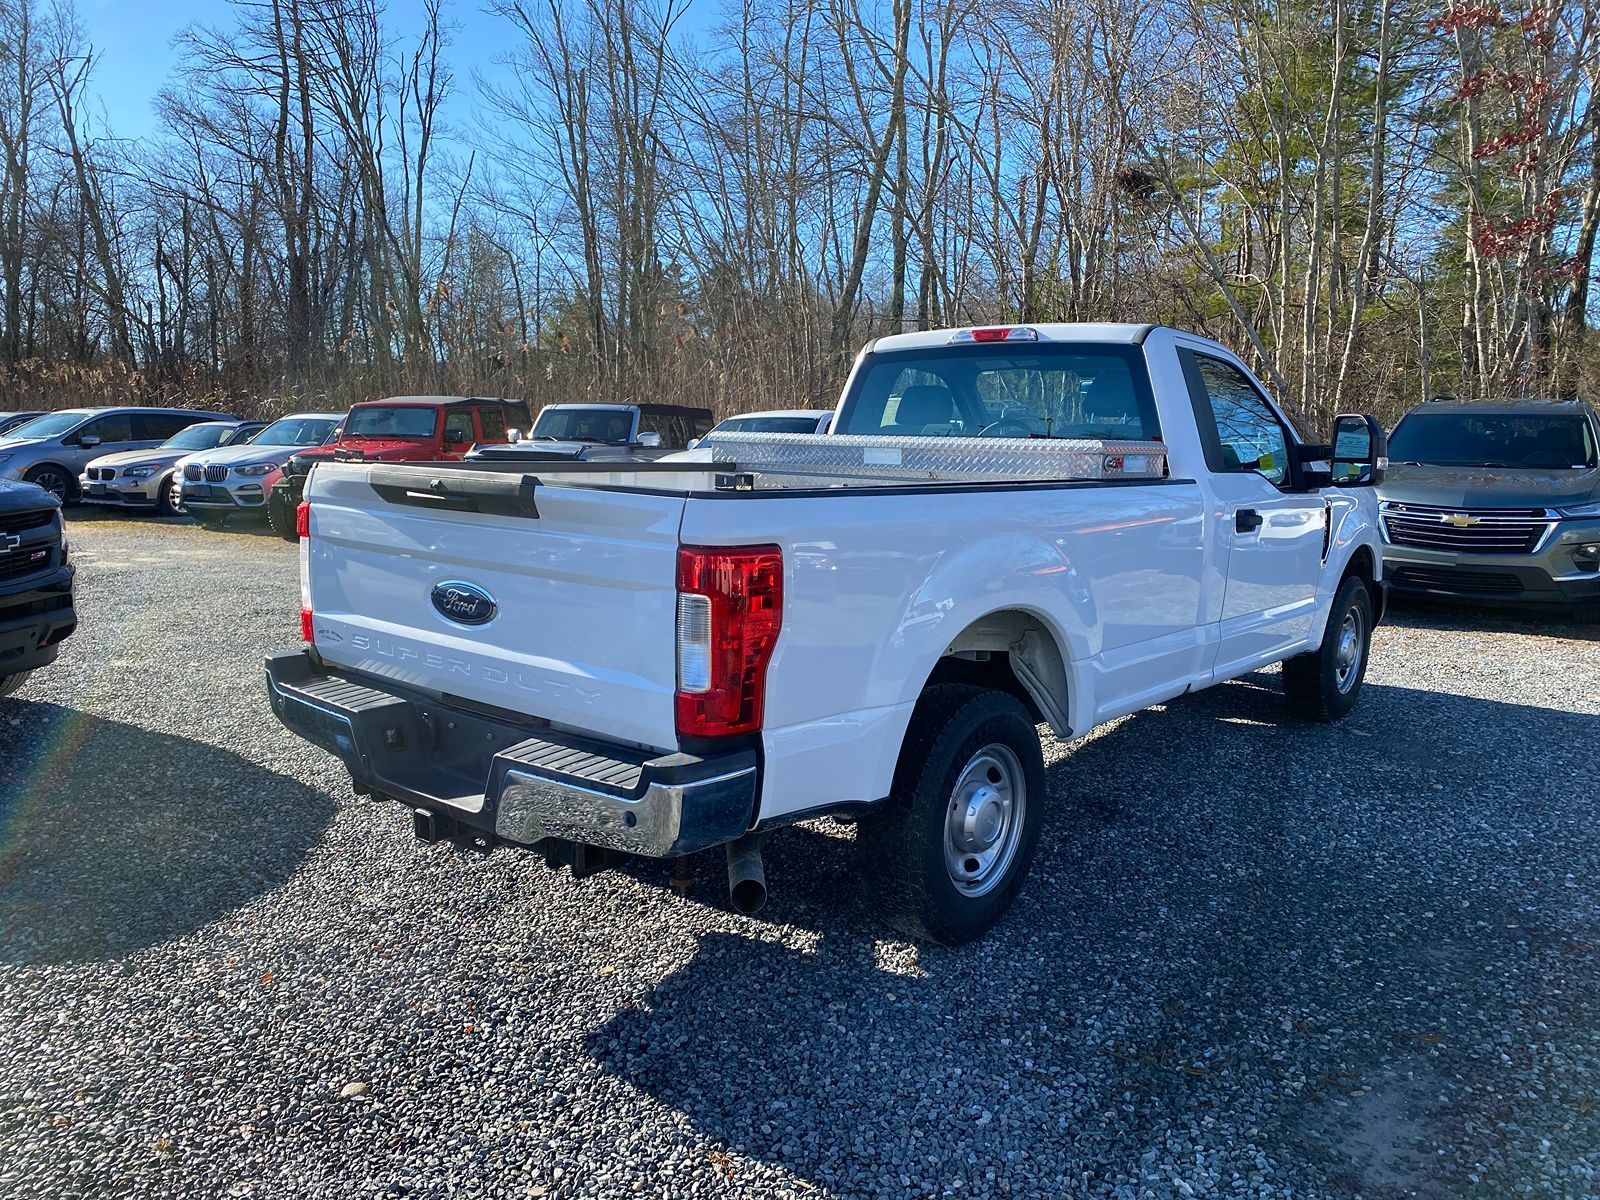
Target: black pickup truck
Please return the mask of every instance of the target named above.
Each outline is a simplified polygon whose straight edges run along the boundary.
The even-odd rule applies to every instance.
[[[46,490],[30,483],[0,480],[0,698],[15,692],[33,670],[55,661],[60,643],[75,630],[77,622],[73,604],[74,567],[69,561],[60,501]]]

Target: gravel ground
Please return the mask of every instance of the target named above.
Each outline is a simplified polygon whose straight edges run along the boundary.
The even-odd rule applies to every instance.
[[[264,1197],[813,1196],[1476,1197],[1600,1195],[1600,641],[1565,622],[1403,609],[1380,633],[1358,713],[1332,729],[1289,724],[1269,673],[1126,719],[1075,745],[1047,744],[1052,808],[1031,880],[1010,917],[983,943],[953,953],[885,938],[861,900],[845,828],[822,822],[777,835],[768,862],[773,903],[755,920],[727,911],[719,860],[703,855],[689,896],[677,896],[660,864],[641,864],[576,883],[527,855],[415,844],[399,807],[353,798],[335,761],[280,731],[263,700],[260,659],[297,639],[295,549],[266,535],[74,514],[82,625],[59,661],[0,710],[0,1196]]]

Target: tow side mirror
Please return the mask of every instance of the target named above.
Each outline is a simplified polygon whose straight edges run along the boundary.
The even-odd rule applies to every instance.
[[[1383,427],[1371,416],[1364,414],[1341,414],[1334,419],[1331,464],[1333,484],[1344,487],[1374,486],[1382,482],[1388,466],[1388,439]]]
[[[515,444],[523,440],[523,432],[519,428],[511,427],[506,432],[506,439],[508,444]]]

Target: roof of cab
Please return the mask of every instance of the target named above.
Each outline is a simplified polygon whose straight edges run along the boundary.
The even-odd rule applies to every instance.
[[[1459,400],[1452,397],[1436,397],[1421,403],[1410,411],[1417,413],[1453,412],[1498,415],[1541,413],[1565,413],[1578,414],[1592,410],[1593,406],[1581,399],[1529,398]]]
[[[1120,323],[1044,323],[1010,322],[985,325],[954,327],[882,336],[869,344],[868,349],[874,352],[940,347],[951,344],[953,336],[963,330],[987,328],[1025,328],[1033,330],[1038,336],[1036,341],[996,342],[989,345],[1007,344],[1014,346],[1052,342],[1086,342],[1139,344],[1155,327],[1148,324]]]
[[[440,406],[477,404],[511,406],[525,406],[525,401],[520,399],[468,396],[438,395],[397,395],[357,403],[354,407],[373,405],[393,405]]]

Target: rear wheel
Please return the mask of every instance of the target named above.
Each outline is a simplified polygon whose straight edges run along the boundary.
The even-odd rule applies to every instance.
[[[967,684],[942,684],[929,687],[917,705],[899,760],[890,799],[883,810],[861,820],[858,847],[869,892],[883,920],[907,934],[955,946],[981,936],[1003,916],[1020,887],[1037,846],[1044,799],[1044,772],[1041,747],[1033,720],[1021,702],[1007,693]]]
[[[1289,706],[1295,714],[1310,721],[1329,722],[1342,718],[1354,707],[1364,679],[1373,624],[1373,608],[1370,594],[1361,579],[1348,576],[1337,590],[1319,649],[1283,662],[1283,687]]]
[[[299,541],[296,519],[298,503],[293,492],[281,482],[273,487],[268,496],[267,505],[268,520],[272,531],[285,540],[292,543]]]
[[[23,477],[25,481],[35,484],[50,492],[65,504],[77,495],[74,483],[69,473],[63,468],[51,463],[46,463],[35,467],[26,472]]]
[[[15,693],[27,680],[31,676],[32,671],[22,671],[0,676],[0,698],[5,698]]]

